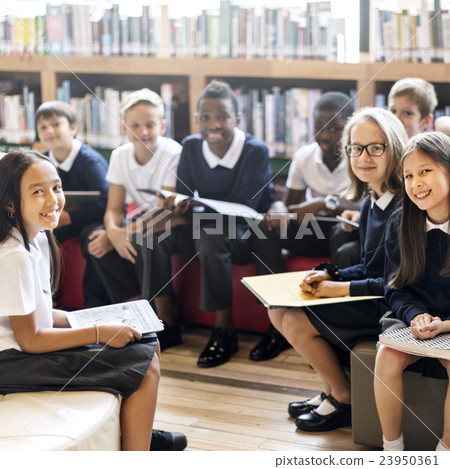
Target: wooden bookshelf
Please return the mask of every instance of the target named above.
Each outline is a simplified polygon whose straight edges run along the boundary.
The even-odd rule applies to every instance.
[[[195,110],[197,97],[210,79],[219,78],[238,84],[242,82],[284,86],[285,83],[291,86],[318,87],[326,90],[341,89],[345,90],[356,89],[360,106],[369,106],[374,104],[375,94],[398,79],[409,76],[420,77],[431,82],[437,86],[438,96],[443,105],[450,105],[448,94],[443,91],[450,81],[450,63],[415,64],[411,63],[366,63],[350,64],[324,61],[308,60],[244,59],[124,57],[123,57],[36,56],[0,56],[0,77],[4,79],[9,76],[19,77],[26,83],[29,75],[33,80],[40,82],[41,100],[45,101],[55,99],[57,88],[65,77],[75,81],[94,76],[106,81],[118,77],[125,79],[127,88],[147,86],[149,81],[156,76],[168,82],[180,79],[187,81],[189,89],[190,131],[195,131]],[[443,90],[439,94],[439,85]]]

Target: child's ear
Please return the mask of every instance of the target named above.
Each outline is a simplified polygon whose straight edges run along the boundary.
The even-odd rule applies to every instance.
[[[422,130],[425,132],[427,131],[433,119],[433,114],[430,114],[423,119],[424,127]]]
[[[241,119],[241,114],[239,113],[237,113],[236,118],[236,127],[239,126]]]
[[[126,135],[127,128],[124,121],[121,121],[121,129],[122,135]]]
[[[73,133],[74,138],[76,134],[77,134],[78,130],[78,125],[76,123],[72,123],[70,126],[71,129]]]
[[[11,202],[6,205],[6,211],[8,212],[8,216],[11,218],[15,217],[14,216],[14,212],[15,212],[14,206],[12,202]]]
[[[162,119],[161,124],[161,136],[164,136],[166,131],[166,120],[164,119]]]

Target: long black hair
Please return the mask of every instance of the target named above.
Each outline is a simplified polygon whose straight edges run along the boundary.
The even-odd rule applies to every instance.
[[[13,228],[17,228],[21,234],[23,238],[25,248],[30,252],[30,240],[26,231],[23,220],[21,206],[21,197],[20,188],[23,175],[30,166],[41,161],[45,161],[51,164],[49,159],[35,150],[19,149],[8,153],[0,161],[0,243],[2,243],[10,237]],[[60,259],[59,248],[55,239],[51,231],[46,231],[51,253],[51,281],[52,289],[56,290],[58,286],[60,271]]]
[[[393,288],[400,289],[406,285],[418,283],[424,274],[426,265],[427,234],[426,229],[427,212],[418,208],[411,200],[404,189],[402,195],[402,208],[399,213],[399,242],[400,262],[397,270],[390,283]],[[450,137],[441,132],[435,131],[416,135],[409,142],[405,148],[402,158],[402,167],[405,158],[414,151],[418,152],[431,159],[445,171],[450,176]],[[450,237],[447,252],[447,258],[440,273],[444,277],[450,277]],[[450,201],[450,192],[448,196]]]

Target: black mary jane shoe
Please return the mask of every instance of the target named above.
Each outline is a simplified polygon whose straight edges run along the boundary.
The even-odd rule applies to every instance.
[[[213,331],[209,341],[198,359],[197,365],[202,368],[211,368],[226,363],[238,349],[237,333],[231,333],[220,328],[215,328]]]
[[[307,413],[314,409],[316,409],[319,405],[314,405],[309,403],[310,399],[307,400],[294,402],[289,403],[288,410],[290,417],[295,418],[302,414]],[[320,396],[323,402],[328,396],[323,392],[321,392]]]
[[[330,395],[325,398],[334,406],[336,410],[330,414],[326,415],[321,415],[314,409],[307,413],[301,415],[296,418],[295,423],[298,429],[307,432],[321,432],[333,430],[337,428],[349,426],[351,425],[351,404],[342,404],[338,402]]]
[[[261,339],[255,347],[251,350],[250,355],[250,359],[253,361],[262,361],[269,360],[276,357],[283,351],[291,347],[291,346],[280,332],[279,332],[271,325],[268,330]]]

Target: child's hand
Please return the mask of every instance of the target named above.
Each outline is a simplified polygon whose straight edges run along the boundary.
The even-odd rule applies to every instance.
[[[356,210],[344,210],[341,214],[342,217],[357,223],[359,222],[360,214],[360,212]],[[357,229],[357,228],[347,223],[343,222],[341,224],[341,229],[346,232],[351,232]]]
[[[131,342],[134,342],[141,339],[142,335],[139,331],[132,327],[128,325],[118,324],[98,324],[99,336],[99,342],[106,344],[111,347],[116,348],[121,348]]]
[[[192,205],[192,200],[186,199],[179,202],[175,205],[176,193],[163,200],[162,208],[171,212],[173,212],[173,216],[176,217],[181,216],[188,212]]]
[[[101,258],[113,249],[113,246],[108,237],[105,230],[101,229],[94,232],[89,236],[88,252],[93,256],[97,258]]]
[[[324,281],[317,283],[312,284],[312,288],[311,294],[319,298],[330,298],[341,297],[349,295],[350,291],[350,282],[339,282],[328,280],[324,280]]]
[[[420,314],[414,317],[410,324],[412,336],[419,339],[427,339],[432,338],[439,334],[439,333],[444,332],[443,327],[443,321],[439,317],[424,313],[425,314]]]
[[[124,227],[120,228],[115,228],[108,230],[108,237],[110,241],[120,256],[125,259],[129,261],[133,264],[135,264],[135,258],[138,254],[136,250],[130,241],[126,237],[126,231]]]
[[[307,273],[302,281],[300,285],[302,291],[312,294],[315,292],[318,285],[325,280],[330,280],[331,276],[326,271],[322,270],[314,271],[314,270]]]

